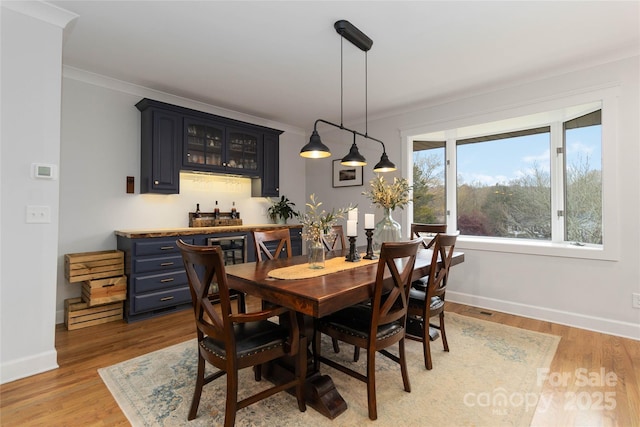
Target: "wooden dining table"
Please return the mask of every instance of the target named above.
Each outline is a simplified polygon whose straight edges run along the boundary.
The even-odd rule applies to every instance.
[[[315,277],[299,279],[278,279],[268,276],[272,270],[309,263],[306,255],[293,257],[231,265],[225,267],[230,288],[235,289],[269,302],[292,309],[298,313],[298,320],[310,343],[313,338],[313,318],[317,319],[358,303],[367,301],[373,294],[378,262],[355,262],[346,269],[325,274]],[[309,363],[307,379],[307,404],[332,419],[348,409],[346,403],[335,387],[330,377],[313,370],[313,364]],[[428,275],[433,251],[421,248],[418,252],[413,272],[413,281]],[[292,374],[289,365],[278,364],[264,370],[266,376],[269,380],[277,382]],[[327,262],[335,257],[345,257],[347,250],[337,250],[326,253]],[[465,255],[461,252],[454,252],[451,266],[463,263]]]

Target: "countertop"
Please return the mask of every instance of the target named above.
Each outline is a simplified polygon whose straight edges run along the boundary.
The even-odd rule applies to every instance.
[[[247,232],[272,229],[277,228],[302,228],[302,224],[250,224],[246,225],[221,226],[209,227],[191,227],[177,228],[155,229],[117,230],[114,232],[118,236],[129,238],[143,238],[166,237],[192,235],[209,234],[235,232]]]

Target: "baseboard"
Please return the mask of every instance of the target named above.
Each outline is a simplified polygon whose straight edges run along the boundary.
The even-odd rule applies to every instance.
[[[58,368],[57,359],[57,354],[56,349],[42,353],[2,364],[0,368],[0,384],[4,384],[16,380]]]
[[[640,340],[640,325],[628,322],[622,322],[609,319],[540,307],[483,297],[451,291],[447,291],[447,300],[449,301],[502,312],[534,319],[552,322],[569,326],[636,340]]]

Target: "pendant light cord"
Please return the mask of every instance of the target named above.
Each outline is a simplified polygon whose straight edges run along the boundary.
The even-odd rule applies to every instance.
[[[341,86],[340,90],[340,94],[341,114],[340,123],[341,129],[343,126],[343,43],[344,37],[340,36],[341,42],[341,46],[340,53],[341,59],[340,76]]]
[[[365,51],[365,135],[368,135],[368,51]]]

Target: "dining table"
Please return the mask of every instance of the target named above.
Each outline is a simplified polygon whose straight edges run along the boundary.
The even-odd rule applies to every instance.
[[[306,255],[225,266],[229,287],[268,302],[288,308],[296,312],[301,332],[307,336],[309,344],[313,340],[314,320],[359,303],[365,302],[372,297],[378,268],[378,259],[364,259],[364,248],[357,248],[362,255],[357,262],[347,261],[348,248],[326,252],[325,269],[310,269]],[[308,405],[332,420],[347,409],[347,405],[329,376],[315,370],[309,357],[306,385],[306,396]],[[429,274],[433,252],[429,249],[419,248],[413,271],[413,281]],[[293,374],[290,362],[272,364],[263,370],[266,378],[274,382],[284,381]],[[464,259],[464,252],[453,252],[452,266],[462,263]],[[391,276],[387,273],[384,280],[391,280]]]

